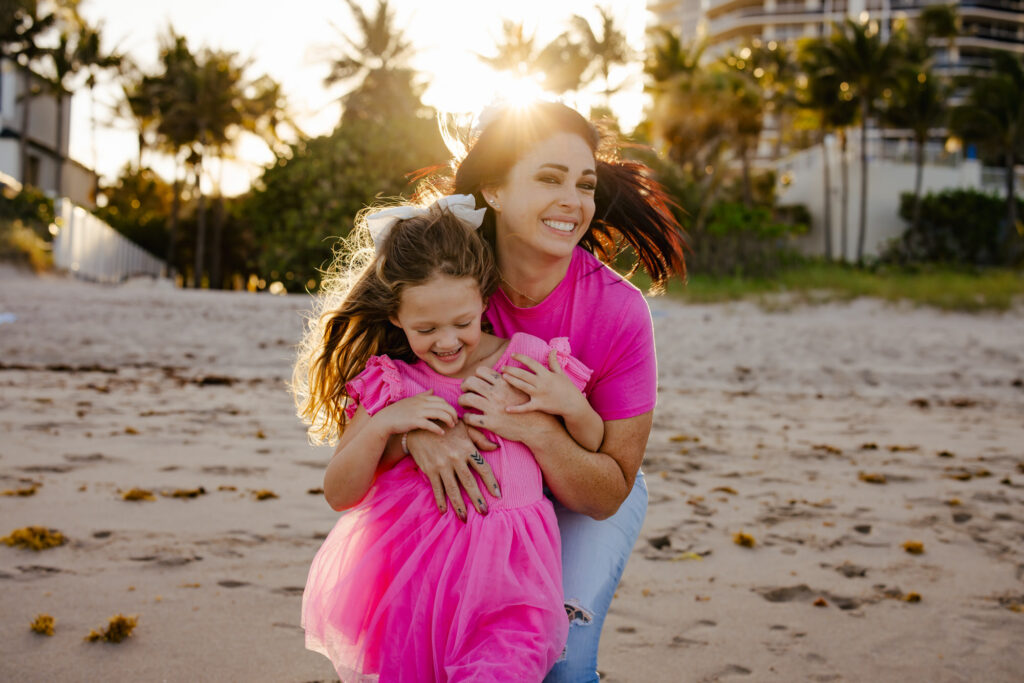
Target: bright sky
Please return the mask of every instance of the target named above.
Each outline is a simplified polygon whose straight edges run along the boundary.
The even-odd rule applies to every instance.
[[[327,90],[323,87],[331,46],[342,42],[336,28],[349,32],[353,25],[346,5],[340,0],[291,0],[285,3],[260,0],[82,0],[81,11],[92,22],[102,22],[106,47],[131,54],[143,68],[156,68],[159,37],[169,25],[188,38],[192,50],[205,47],[234,51],[253,62],[248,75],[268,74],[281,83],[297,121],[309,135],[330,132],[341,115],[337,101],[342,89]],[[522,21],[542,46],[566,29],[573,13],[588,17],[597,30],[596,0],[518,0],[493,4],[479,0],[392,0],[398,25],[417,49],[411,65],[430,79],[423,101],[439,109],[454,112],[478,111],[508,86],[476,58],[475,53],[491,55],[501,34],[501,18]],[[88,95],[84,87],[76,96],[72,107],[71,156],[108,178],[116,177],[125,163],[137,157],[137,141],[130,122],[113,120],[110,110],[119,93],[117,88],[97,90],[95,156]],[[229,195],[244,191],[271,156],[261,141],[250,139],[241,141],[236,154],[243,162],[224,168],[224,192]],[[613,83],[625,78],[625,86],[612,102],[624,129],[629,130],[641,119],[643,103],[639,64],[612,78]],[[603,5],[612,8],[632,47],[642,50],[647,16],[645,0],[603,0]],[[585,95],[570,103],[586,110],[594,100]],[[372,14],[377,0],[361,0],[365,10]],[[156,168],[168,178],[172,172],[169,162]]]

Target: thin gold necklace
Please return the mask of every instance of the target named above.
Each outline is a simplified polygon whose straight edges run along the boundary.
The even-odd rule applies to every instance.
[[[533,304],[536,305],[540,303],[540,301],[528,295],[514,287],[505,277],[501,270],[498,268],[499,276],[500,280],[510,289],[515,293],[523,297]]]

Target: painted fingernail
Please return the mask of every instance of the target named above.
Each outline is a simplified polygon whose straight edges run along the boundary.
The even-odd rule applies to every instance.
[[[494,487],[494,492],[495,496],[500,498],[501,494],[499,486],[496,483]]]
[[[457,515],[462,522],[466,522],[467,520],[467,516],[465,511],[461,510],[457,510]]]

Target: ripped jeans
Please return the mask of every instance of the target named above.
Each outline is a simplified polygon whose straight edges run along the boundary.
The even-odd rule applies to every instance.
[[[564,593],[567,613],[570,619],[570,628],[565,655],[544,679],[545,683],[578,683],[598,681],[597,664],[598,648],[602,627],[613,596],[640,531],[646,514],[648,493],[642,471],[637,476],[631,493],[612,517],[601,521],[570,511],[555,500],[554,505],[561,535]]]

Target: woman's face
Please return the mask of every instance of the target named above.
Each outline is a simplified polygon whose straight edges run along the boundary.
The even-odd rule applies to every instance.
[[[510,256],[506,249],[517,255],[533,254],[557,257],[570,257],[573,249],[587,231],[595,211],[596,167],[594,156],[586,142],[575,133],[559,132],[538,143],[512,167],[505,182],[484,194],[497,208],[497,235],[499,254]]]

